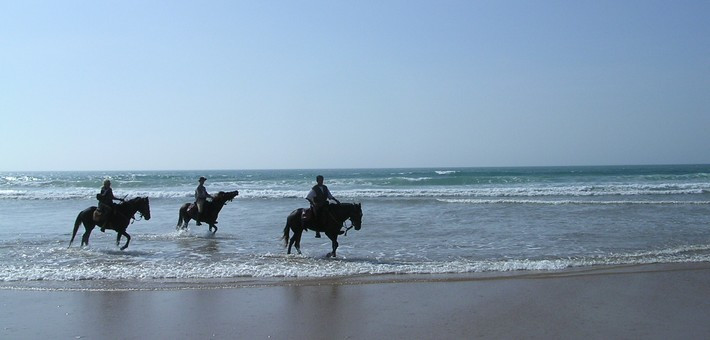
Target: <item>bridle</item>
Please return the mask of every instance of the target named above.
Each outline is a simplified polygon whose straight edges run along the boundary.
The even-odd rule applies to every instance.
[[[143,220],[144,218],[143,211],[142,213],[141,209],[137,208],[136,211],[140,216],[140,219],[135,217],[135,213],[131,216],[131,220],[130,224],[133,224],[134,222]],[[144,200],[144,198],[140,197],[139,200]],[[133,202],[130,203],[133,204]]]

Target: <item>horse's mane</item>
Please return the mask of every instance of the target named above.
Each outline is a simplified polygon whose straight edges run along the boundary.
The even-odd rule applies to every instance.
[[[147,197],[143,197],[139,196],[139,197],[132,198],[128,200],[122,201],[124,202],[119,203],[119,205],[128,204],[128,203],[133,204],[142,200],[146,200],[149,198]]]
[[[228,192],[220,191],[214,196],[213,200],[218,200],[222,201],[223,200],[226,204],[226,202],[231,201],[238,195],[236,192]],[[230,198],[227,198],[233,194],[235,195]]]
[[[358,207],[359,205],[359,203],[340,203],[333,206],[337,206],[339,205],[343,207],[343,208],[350,209],[354,209]]]
[[[143,197],[139,196],[128,200],[126,200],[117,205],[117,208],[125,214],[133,213],[137,211],[143,215],[143,213],[149,213],[149,199],[147,196]],[[144,209],[147,211],[143,212],[143,210]]]
[[[124,201],[118,204],[116,206],[122,210],[128,209],[129,207],[136,206],[140,201],[144,200],[148,200],[148,197],[144,197],[138,196],[140,197],[135,197]]]

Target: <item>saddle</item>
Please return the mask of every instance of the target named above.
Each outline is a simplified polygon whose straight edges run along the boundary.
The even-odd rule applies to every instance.
[[[94,211],[92,217],[94,222],[98,224],[104,222],[104,215],[106,215],[97,209],[95,210]]]
[[[196,203],[192,203],[188,206],[187,210],[188,214],[196,215],[198,212],[197,204]]]
[[[305,225],[309,225],[315,222],[315,217],[312,208],[307,208],[302,210],[301,216],[301,220],[304,226]]]
[[[111,225],[110,224],[108,220],[111,214],[112,213],[104,213],[97,209],[94,211],[92,216],[94,223],[101,227],[101,231],[104,232],[106,228],[107,228]]]

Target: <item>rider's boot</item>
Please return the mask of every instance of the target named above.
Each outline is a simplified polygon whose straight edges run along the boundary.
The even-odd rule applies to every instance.
[[[320,225],[318,212],[315,207],[313,207],[311,208],[313,223],[313,225],[316,226]],[[321,236],[320,232],[316,230],[315,238],[321,238]]]

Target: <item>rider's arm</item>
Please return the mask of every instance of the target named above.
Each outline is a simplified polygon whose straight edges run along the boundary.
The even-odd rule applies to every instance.
[[[123,201],[125,200],[115,197],[111,188],[110,188],[108,189],[107,189],[105,193],[104,192],[105,197],[110,198],[110,200],[116,200]]]
[[[328,188],[326,191],[326,193],[328,198],[335,201],[336,203],[340,204],[340,202],[334,197],[333,196],[329,190]]]
[[[313,204],[313,200],[316,196],[316,194],[314,190],[312,188],[307,195],[306,198],[306,199]]]

